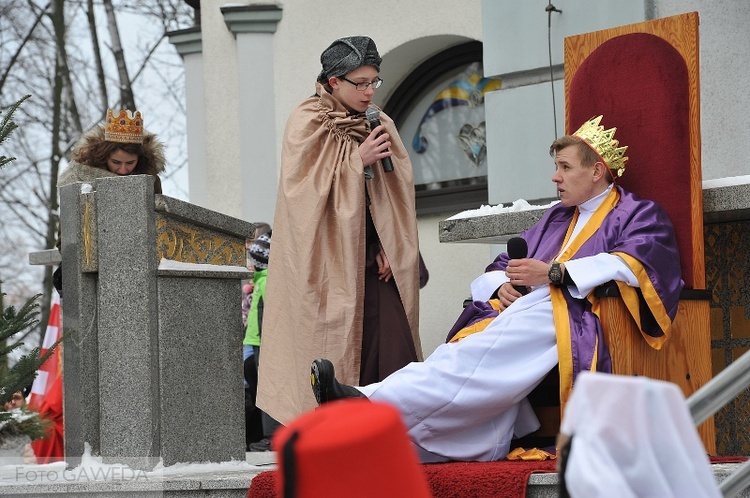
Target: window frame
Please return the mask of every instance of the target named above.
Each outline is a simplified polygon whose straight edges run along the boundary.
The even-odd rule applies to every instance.
[[[418,101],[434,82],[447,73],[475,62],[483,63],[483,44],[478,41],[470,41],[447,49],[433,56],[415,68],[398,86],[382,110],[392,118],[399,128],[414,107],[413,103]],[[415,193],[417,214],[421,215],[452,211],[462,211],[468,209],[474,209],[479,205],[488,203],[488,194],[487,177],[473,177],[469,183],[457,185],[447,185],[437,189],[429,190],[417,188]]]

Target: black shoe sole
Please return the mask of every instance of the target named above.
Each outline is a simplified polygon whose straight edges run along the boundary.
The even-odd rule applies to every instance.
[[[328,402],[328,385],[329,387],[333,376],[332,365],[329,360],[315,359],[311,365],[311,386],[316,400],[319,405]]]

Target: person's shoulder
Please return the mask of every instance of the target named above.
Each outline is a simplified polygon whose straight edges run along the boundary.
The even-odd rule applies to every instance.
[[[293,109],[287,120],[285,128],[285,139],[296,143],[316,137],[326,129],[326,124],[328,114],[331,110],[324,105],[321,98],[314,96],[302,102]]]
[[[576,208],[575,206],[570,207],[566,207],[560,202],[559,202],[547,209],[542,216],[538,223],[548,222],[554,220],[561,218],[569,219],[573,214]]]
[[[75,182],[77,175],[77,171],[79,164],[75,162],[71,162],[63,171],[58,178],[58,183],[57,181],[58,188]]]
[[[291,115],[307,112],[318,109],[321,105],[322,98],[320,92],[316,91],[300,102],[292,109]]]
[[[71,162],[58,179],[58,188],[76,182],[91,182],[99,178],[117,176],[117,175],[105,169],[93,167],[88,165],[76,162]]]
[[[620,206],[627,209],[639,210],[650,209],[663,210],[663,208],[655,201],[641,197],[637,194],[618,186],[620,193]]]
[[[320,102],[320,97],[314,95],[304,100],[294,107],[290,113],[287,120],[287,127],[293,126],[294,127],[299,126],[300,123],[303,123],[318,119],[318,115],[321,109]]]
[[[391,116],[386,112],[382,109],[380,109],[380,118],[382,123],[390,123],[395,124],[395,122]]]

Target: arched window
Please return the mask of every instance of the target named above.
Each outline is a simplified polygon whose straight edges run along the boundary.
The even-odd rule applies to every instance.
[[[482,203],[487,203],[487,169],[484,109],[485,92],[500,89],[500,80],[482,77],[482,43],[468,42],[448,49],[430,58],[409,74],[394,92],[384,109],[396,122],[413,164],[418,214],[475,208]]]

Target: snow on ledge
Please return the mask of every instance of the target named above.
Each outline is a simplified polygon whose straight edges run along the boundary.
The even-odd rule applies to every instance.
[[[130,467],[127,463],[104,463],[102,457],[92,455],[90,443],[84,442],[84,455],[79,458],[69,458],[64,461],[40,464],[0,465],[0,489],[7,485],[41,484],[54,485],[65,484],[85,486],[95,483],[113,483],[127,490],[130,484],[138,485],[143,491],[164,491],[165,480],[194,479],[225,480],[232,477],[244,476],[261,471],[268,467],[256,466],[246,461],[234,460],[223,462],[193,462],[179,463],[169,466],[164,466],[162,457],[151,471],[141,470]],[[67,489],[61,486],[58,492],[67,494]]]
[[[209,264],[181,262],[162,258],[157,269],[162,270],[198,271],[204,271],[225,272],[229,273],[238,272],[249,272],[248,268],[244,266],[230,266]]]
[[[742,176],[728,177],[709,180],[704,180],[702,183],[702,187],[703,189],[733,186],[750,184],[750,175],[746,175]]]
[[[446,219],[449,220],[459,219],[483,216],[497,214],[541,209],[545,209],[553,206],[561,201],[557,200],[545,205],[532,205],[522,198],[513,202],[511,206],[496,205],[496,206],[483,205],[478,209],[463,211]]]
[[[461,212],[446,219],[451,220],[514,212],[550,208],[561,201],[554,201],[546,205],[530,205],[526,200],[520,199],[513,202],[512,206],[506,207],[501,205],[491,206],[482,204],[480,208]],[[744,176],[727,177],[709,180],[705,180],[701,183],[703,189],[715,188],[750,184],[750,175],[742,175]]]

